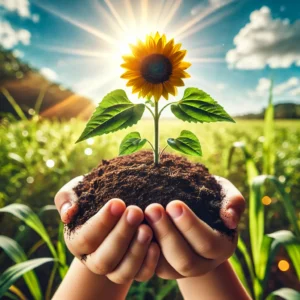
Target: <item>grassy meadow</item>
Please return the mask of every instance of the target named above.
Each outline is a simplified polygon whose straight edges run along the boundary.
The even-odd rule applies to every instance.
[[[26,259],[33,259],[43,257],[54,257],[64,262],[57,271],[51,262],[34,269],[41,294],[32,295],[33,288],[27,284],[25,278],[18,279],[5,294],[10,299],[23,299],[22,295],[30,299],[48,299],[61,281],[72,258],[66,251],[61,240],[58,214],[50,207],[43,209],[46,205],[53,205],[53,198],[58,189],[73,177],[87,173],[103,159],[108,159],[117,156],[120,140],[131,131],[139,131],[142,136],[152,140],[153,130],[152,120],[144,120],[134,127],[109,135],[93,138],[75,145],[75,141],[85,126],[84,122],[73,119],[67,122],[52,121],[35,118],[31,120],[16,121],[7,114],[0,123],[0,208],[16,203],[28,205],[41,221],[51,241],[46,241],[23,217],[23,222],[13,213],[0,213],[0,236],[10,237],[20,245],[26,255]],[[191,130],[197,135],[202,145],[203,157],[190,159],[203,163],[208,167],[211,173],[229,178],[242,192],[248,201],[250,196],[247,178],[247,165],[242,150],[236,151],[228,168],[229,151],[232,145],[241,146],[244,142],[259,175],[263,173],[263,150],[264,136],[263,121],[238,119],[235,123],[191,124],[167,119],[160,121],[161,147],[166,146],[166,138],[177,137],[182,129]],[[279,120],[275,122],[275,138],[271,149],[275,158],[275,176],[282,185],[293,206],[298,223],[300,218],[300,121]],[[261,299],[275,289],[285,287],[300,290],[297,267],[294,267],[286,247],[280,249],[270,265],[270,274],[268,282],[264,285],[264,289],[256,299]],[[264,225],[266,234],[279,230],[293,230],[290,220],[279,194],[274,187],[267,184],[261,195],[270,197],[271,202],[264,206]],[[175,283],[154,279],[149,282],[133,286],[128,299],[181,299]],[[249,219],[248,209],[243,218],[240,228],[246,247],[250,248]],[[8,259],[5,251],[0,253],[0,274],[15,263],[13,258]],[[284,272],[279,270],[277,265],[280,259],[289,262],[289,268]],[[245,272],[245,276],[250,286],[251,276]],[[241,266],[243,269],[248,262],[241,259]],[[50,242],[55,249],[51,251]]]

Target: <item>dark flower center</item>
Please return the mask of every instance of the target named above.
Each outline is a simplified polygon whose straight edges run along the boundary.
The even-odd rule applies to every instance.
[[[155,84],[162,83],[165,81],[169,80],[170,77],[172,73],[172,65],[169,59],[163,55],[161,54],[153,54],[148,56],[142,61],[141,66],[141,73],[144,79],[149,82]]]

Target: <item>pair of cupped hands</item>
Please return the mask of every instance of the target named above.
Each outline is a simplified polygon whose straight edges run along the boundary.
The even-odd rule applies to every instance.
[[[120,199],[111,199],[92,217],[83,225],[71,234],[65,232],[65,241],[70,252],[84,263],[89,270],[96,274],[105,276],[114,283],[121,284],[129,283],[133,280],[142,281],[148,281],[154,274],[165,279],[174,279],[201,276],[211,271],[228,259],[234,252],[237,244],[238,234],[232,239],[215,230],[198,218],[186,204],[178,200],[171,201],[166,208],[157,203],[151,204],[143,211],[137,206],[128,206]],[[245,208],[245,201],[242,195],[232,183],[224,178],[216,177],[217,181],[221,184],[225,195],[220,212],[220,217],[228,228],[233,229],[237,228],[241,216]],[[81,176],[74,179],[64,186],[55,196],[55,204],[59,212],[63,223],[68,224],[78,211],[77,197],[73,189],[83,177]],[[146,218],[147,224],[141,222]]]

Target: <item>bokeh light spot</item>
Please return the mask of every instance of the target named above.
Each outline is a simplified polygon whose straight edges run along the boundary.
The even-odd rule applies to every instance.
[[[268,196],[264,196],[262,199],[262,203],[265,205],[270,205],[272,203],[272,199]]]
[[[85,155],[89,156],[92,155],[93,151],[91,148],[86,148],[84,151]]]
[[[278,264],[278,267],[280,271],[285,272],[289,270],[290,266],[288,261],[284,260],[280,260]]]
[[[55,162],[51,159],[50,159],[46,161],[46,166],[49,168],[53,168],[55,166]]]

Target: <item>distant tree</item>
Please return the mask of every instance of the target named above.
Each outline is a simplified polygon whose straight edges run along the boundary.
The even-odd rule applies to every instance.
[[[19,79],[23,78],[26,73],[27,73],[33,69],[27,64],[22,62],[21,62],[19,58],[15,56],[11,50],[7,50],[0,46],[0,83],[10,79]]]

